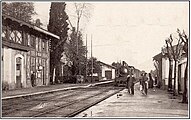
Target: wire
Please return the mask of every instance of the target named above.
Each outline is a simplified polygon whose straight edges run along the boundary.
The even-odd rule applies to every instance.
[[[98,47],[111,46],[116,46],[117,45],[118,46],[120,46],[125,45],[121,43],[125,43],[130,42],[128,41],[122,41],[124,42],[120,42],[120,45],[118,42],[118,45],[117,44],[107,44],[95,45],[91,46],[93,47]],[[90,47],[90,46],[86,46],[89,47]]]

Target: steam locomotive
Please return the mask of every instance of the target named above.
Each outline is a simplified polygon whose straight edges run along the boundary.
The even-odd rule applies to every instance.
[[[128,64],[124,61],[123,60],[122,65],[119,65],[116,69],[116,73],[115,86],[120,86],[118,87],[122,86],[120,87],[125,87],[127,83],[127,77],[130,73],[130,68],[131,70],[131,71],[136,80],[140,80],[139,79],[141,76],[141,71],[132,66],[128,66]]]

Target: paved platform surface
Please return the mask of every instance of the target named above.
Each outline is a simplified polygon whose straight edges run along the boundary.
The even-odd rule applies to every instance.
[[[101,118],[105,117],[130,118],[136,118],[138,117],[145,118],[188,118],[188,104],[186,104],[178,103],[182,100],[180,98],[172,99],[171,98],[171,94],[169,94],[165,91],[157,89],[158,90],[154,91],[150,89],[147,96],[142,94],[139,90],[139,84],[137,84],[135,88],[135,95],[132,95],[128,94],[127,90],[125,89],[116,95],[113,96],[109,98],[90,108],[76,116],[76,117],[80,117]]]
[[[109,82],[113,81],[111,80],[107,81],[104,81],[92,83],[86,83],[70,84],[66,84],[68,83],[54,85],[42,86],[38,86],[29,88],[25,88],[13,90],[2,91],[2,99],[11,98],[22,96],[25,96],[35,94],[40,94],[46,92],[55,91],[65,89],[71,89],[81,87],[87,87],[91,85],[96,85],[108,82]]]

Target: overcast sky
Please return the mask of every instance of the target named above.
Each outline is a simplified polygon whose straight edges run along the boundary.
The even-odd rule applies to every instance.
[[[88,22],[82,18],[81,28],[83,28],[84,34],[88,33],[88,46],[90,46],[90,37],[92,33],[93,39],[93,56],[99,58],[97,59],[106,63],[110,64],[115,61],[125,60],[129,65],[132,65],[141,70],[144,70],[148,72],[154,68],[153,64],[152,57],[161,52],[161,47],[165,45],[165,39],[172,33],[176,32],[177,28],[184,30],[188,33],[189,23],[188,9],[189,2],[126,2],[92,2],[92,15]],[[47,3],[35,3],[35,9],[38,15],[37,17],[40,18],[43,24],[47,25],[49,18],[49,13],[50,3],[46,2]],[[70,2],[67,9],[69,16],[74,26],[76,21],[72,20],[72,15],[69,13],[74,9],[71,9],[71,4]],[[90,51],[90,47],[88,47],[89,53]]]

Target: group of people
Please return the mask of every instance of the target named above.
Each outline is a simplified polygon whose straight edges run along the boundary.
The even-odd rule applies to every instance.
[[[156,77],[154,80],[151,74],[150,72],[148,77],[147,78],[147,73],[142,73],[141,76],[140,80],[139,78],[140,86],[140,90],[142,93],[143,94],[147,95],[147,92],[148,88],[153,88],[153,91],[155,91],[157,85],[157,81]],[[133,69],[130,69],[130,73],[127,77],[127,82],[126,86],[128,90],[128,93],[132,95],[134,95],[134,84],[137,82],[134,76],[133,75]]]
[[[147,89],[152,88],[150,89],[154,89],[152,90],[155,91],[157,86],[157,77],[153,78],[150,72],[147,78],[147,73],[143,73],[141,78],[143,79],[140,79],[140,89],[143,94],[147,95]]]
[[[140,90],[143,94],[147,95],[148,83],[147,73],[142,73],[140,81]]]
[[[126,86],[128,90],[129,94],[134,95],[134,85],[136,81],[135,77],[133,75],[133,70],[134,69],[130,68],[130,73],[127,77],[127,80],[126,84],[127,82]]]

